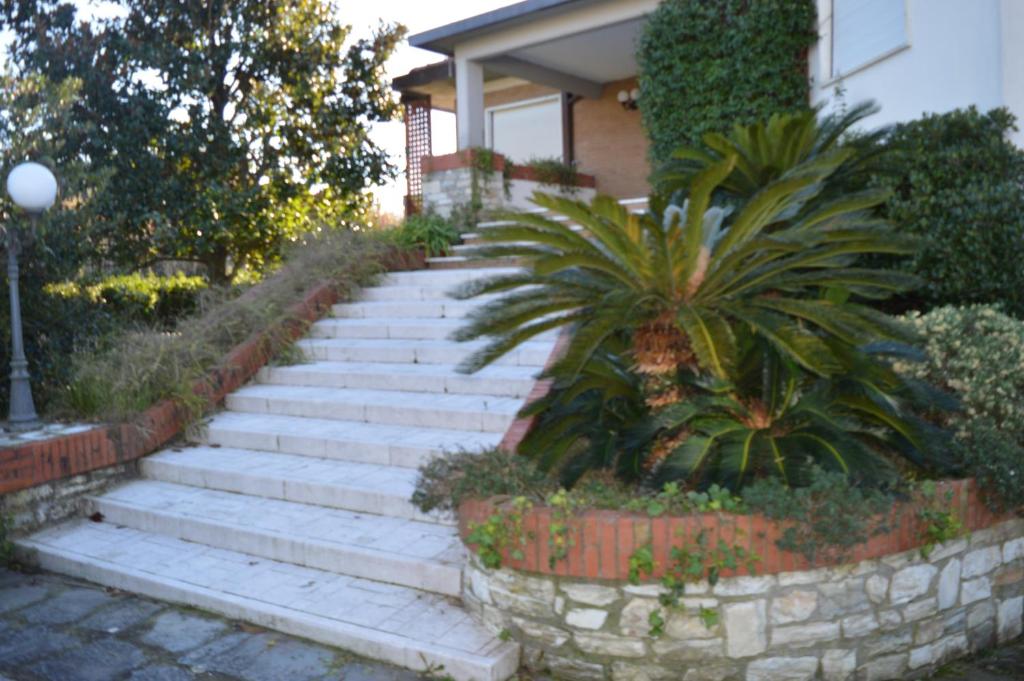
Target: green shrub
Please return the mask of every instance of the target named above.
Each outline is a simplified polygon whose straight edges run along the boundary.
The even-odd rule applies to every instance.
[[[983,114],[972,108],[929,116],[897,126],[888,138],[887,173],[874,181],[894,192],[883,208],[885,216],[903,231],[923,237],[920,248],[908,259],[889,262],[923,278],[926,284],[903,304],[917,308],[950,304],[996,303],[1015,316],[1024,317],[1024,270],[1019,261],[1024,248],[1024,152],[1007,139],[1008,132],[1014,128],[1014,117],[1005,109],[996,109]]]
[[[563,326],[571,332],[562,357],[547,370],[560,392],[553,398],[536,437],[552,443],[527,450],[546,469],[560,459],[563,472],[574,466],[611,470],[625,481],[684,482],[696,488],[716,483],[736,490],[757,477],[780,474],[792,484],[803,483],[810,460],[825,468],[880,478],[895,476],[898,465],[934,470],[946,467],[945,447],[913,409],[918,396],[887,361],[895,343],[912,339],[906,326],[878,312],[871,304],[915,283],[911,276],[852,266],[860,254],[909,252],[914,244],[893,234],[884,222],[865,219],[865,213],[886,199],[880,190],[821,198],[848,151],[827,160],[808,156],[783,177],[770,177],[756,194],[721,206],[717,198],[740,162],[734,153],[708,164],[688,181],[684,206],[667,205],[663,197],[653,196],[650,213],[635,216],[609,197],[597,197],[590,205],[538,193],[536,203],[568,219],[559,221],[534,213],[516,214],[509,224],[488,229],[482,237],[495,246],[480,249],[484,257],[513,256],[523,260],[524,271],[468,284],[461,294],[504,293],[476,310],[454,337],[489,341],[461,364],[464,371],[477,371],[537,334]],[[574,414],[571,403],[593,389],[592,401],[616,394],[651,411],[647,426],[658,432],[651,447],[635,448],[611,429],[627,421],[598,407]],[[804,137],[805,127],[769,126],[771,147],[794,149]],[[617,355],[640,384],[636,388],[599,363],[604,355]],[[565,444],[560,432],[587,439],[587,446]],[[567,485],[580,476],[578,469],[562,479]]]
[[[950,306],[935,309],[925,314],[913,314],[908,317],[925,340],[926,361],[917,363],[899,363],[896,368],[909,375],[930,382],[955,394],[961,402],[962,410],[944,415],[956,434],[960,462],[966,474],[976,476],[984,489],[992,492],[996,501],[1015,509],[1024,505],[1024,362],[1024,322],[1004,314],[992,306],[975,305],[957,308]]]
[[[49,294],[66,298],[80,297],[94,304],[104,307],[112,316],[125,323],[134,323],[171,329],[175,323],[197,311],[201,294],[208,286],[205,280],[198,276],[187,276],[181,272],[168,276],[160,276],[152,273],[115,275],[94,283],[66,282],[48,285],[45,290]]]
[[[543,186],[556,187],[568,193],[574,193],[578,190],[579,172],[575,166],[556,158],[533,158],[524,165],[534,172],[537,182]]]
[[[445,454],[432,460],[420,468],[420,475],[411,500],[424,514],[435,510],[454,511],[465,500],[504,496],[525,497],[542,501],[554,489],[554,485],[529,459],[498,449],[492,449],[477,453],[464,451]]]
[[[803,554],[811,563],[819,556],[841,557],[852,547],[867,541],[870,537],[887,532],[889,528],[886,524],[877,520],[876,516],[890,509],[895,501],[894,496],[878,489],[853,485],[848,476],[814,467],[807,485],[795,488],[787,486],[783,481],[775,477],[762,479],[743,489],[742,498],[751,511],[761,513],[772,519],[794,521],[778,542],[779,548]]]
[[[96,351],[76,353],[72,358],[71,377],[60,396],[60,411],[69,416],[117,420],[131,417],[165,397],[175,399],[198,415],[203,406],[191,388],[235,346],[283,318],[287,308],[298,301],[305,292],[321,282],[333,282],[343,294],[370,282],[379,271],[382,247],[359,232],[324,230],[293,245],[286,253],[284,264],[276,271],[240,295],[237,289],[210,289],[201,306],[201,313],[180,322],[173,331],[131,329],[110,335]],[[268,340],[274,350],[288,345],[291,337],[277,336]]]
[[[651,140],[650,156],[657,163],[664,162],[679,145],[698,142],[706,132],[729,130],[732,125],[767,119],[773,113],[806,109],[809,95],[805,52],[817,40],[815,2],[811,0],[666,0],[651,14],[638,44],[637,57],[639,69],[640,107],[643,123]]]
[[[451,245],[458,242],[461,236],[459,231],[451,221],[439,215],[431,213],[409,215],[399,228],[383,232],[383,237],[388,241],[401,248],[424,250],[428,257],[441,256],[448,253]]]

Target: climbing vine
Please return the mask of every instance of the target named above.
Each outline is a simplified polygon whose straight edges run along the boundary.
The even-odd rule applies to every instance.
[[[707,132],[728,130],[732,125],[764,120],[772,114],[807,108],[809,97],[806,52],[816,39],[816,12],[813,0],[665,0],[651,15],[638,44],[640,107],[643,123],[651,141],[651,157],[657,164],[665,161],[680,144],[696,142]]]

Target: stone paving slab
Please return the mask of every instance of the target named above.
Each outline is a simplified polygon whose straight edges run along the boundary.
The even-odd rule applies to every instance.
[[[346,652],[207,614],[45,573],[32,575],[17,573],[0,568],[0,681],[420,681],[443,678],[443,674],[428,677],[380,663],[360,659]]]

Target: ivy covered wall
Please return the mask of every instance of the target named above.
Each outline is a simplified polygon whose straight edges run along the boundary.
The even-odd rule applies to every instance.
[[[651,160],[656,164],[666,160],[677,146],[699,140],[706,132],[726,130],[735,123],[749,123],[768,118],[774,112],[800,110],[808,106],[809,89],[806,53],[816,39],[816,13],[814,0],[665,0],[650,17],[637,49],[642,120],[651,140]]]

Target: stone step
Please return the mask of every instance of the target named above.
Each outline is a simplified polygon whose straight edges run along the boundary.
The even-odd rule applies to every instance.
[[[498,268],[516,267],[524,264],[523,259],[515,257],[485,259],[457,255],[453,256],[430,257],[425,260],[429,269],[443,270],[489,267]]]
[[[447,451],[480,451],[497,446],[503,436],[497,433],[474,432],[437,428],[417,428],[276,415],[223,412],[212,417],[199,431],[204,442],[225,447],[256,450],[360,463],[396,466],[415,469]]]
[[[454,527],[323,507],[149,480],[127,483],[100,496],[88,498],[88,513],[101,512],[105,522],[278,561],[459,597],[463,551]]]
[[[485,242],[481,239],[474,236],[470,238],[471,243],[466,243],[466,238],[463,236],[464,243],[452,246],[450,251],[455,255],[460,255],[468,257],[474,256],[478,249],[482,246],[495,246],[499,245],[504,246],[512,245],[517,246],[525,246],[532,245],[533,242],[518,241],[514,242],[502,242],[500,245],[492,242]]]
[[[418,476],[418,471],[408,468],[314,458],[305,456],[252,450],[198,446],[180,450],[166,450],[144,458],[139,463],[144,477],[160,481],[347,510],[429,522],[452,524],[451,517],[423,514],[409,502]]]
[[[468,375],[457,373],[454,365],[436,364],[407,364],[360,362],[332,362],[325,361],[287,366],[264,367],[257,375],[257,381],[265,384],[404,391],[418,392],[501,396],[522,398],[528,395],[534,384],[534,377],[538,372],[533,367],[503,366],[489,366],[474,374]]]
[[[504,274],[511,274],[520,271],[516,268],[483,268],[475,269],[468,268],[459,270],[419,270],[388,273],[381,278],[381,285],[394,285],[433,286],[447,288],[476,279]]]
[[[309,338],[362,338],[418,340],[446,340],[458,329],[465,324],[465,320],[460,318],[443,318],[439,319],[419,318],[345,318],[341,319],[328,317],[316,322],[310,329]]]
[[[336,339],[306,339],[298,341],[297,345],[309,359],[316,361],[365,362],[384,363],[453,364],[460,362],[484,345],[484,341],[457,342],[453,341],[388,339],[357,339],[340,338]],[[522,366],[543,368],[553,347],[553,340],[537,341],[527,341],[494,362],[498,366]]]
[[[515,418],[522,402],[519,398],[437,393],[426,398],[424,393],[394,390],[375,390],[306,386],[256,384],[244,387],[226,396],[225,405],[231,411],[265,414],[277,414],[322,419],[335,419],[380,424],[422,427],[445,427],[460,430],[504,433]]]
[[[357,654],[423,672],[443,673],[458,681],[505,681],[518,670],[518,646],[502,641],[472,621],[466,612],[445,597],[413,589],[276,561],[106,523],[78,521],[40,532],[19,542],[19,550],[42,569],[72,575],[111,587],[209,611],[351,651]]]
[[[332,308],[332,313],[335,318],[344,319],[352,318],[361,319],[420,318],[436,319],[445,318],[463,319],[475,309],[499,297],[495,295],[486,295],[464,300],[457,300],[450,298],[419,301],[373,301],[336,304]]]

